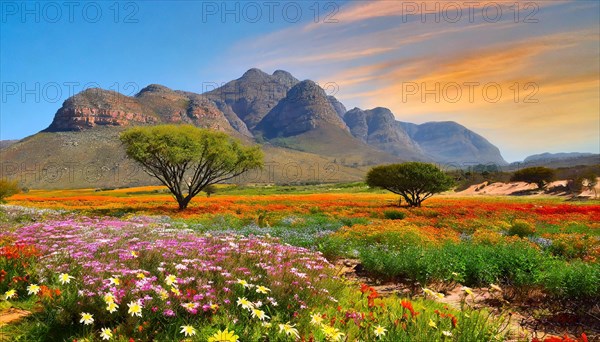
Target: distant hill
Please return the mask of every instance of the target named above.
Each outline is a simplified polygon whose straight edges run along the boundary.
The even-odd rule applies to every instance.
[[[309,165],[316,164],[327,169],[327,176],[335,168],[336,181],[361,180],[369,166],[385,163],[418,160],[441,163],[505,163],[498,149],[481,136],[454,122],[428,123],[418,125],[397,121],[395,115],[388,109],[379,107],[367,110],[357,108],[347,111],[343,103],[332,96],[328,96],[320,86],[311,80],[300,81],[289,73],[280,69],[270,75],[258,69],[250,69],[240,77],[204,94],[175,90],[156,84],[149,85],[134,96],[126,96],[116,92],[95,88],[86,90],[67,99],[57,111],[52,122],[45,130],[2,149],[0,156],[3,163],[12,163],[10,167],[1,169],[15,177],[14,167],[33,163],[40,168],[39,173],[49,172],[48,165],[70,173],[67,163],[81,164],[81,172],[85,173],[85,165],[100,165],[107,170],[118,169],[122,166],[135,167],[124,155],[117,138],[119,132],[129,126],[168,123],[182,123],[225,132],[250,144],[261,144],[266,152],[268,161],[286,169],[288,176],[273,177],[273,182],[310,182],[329,181],[313,176],[319,172]],[[145,176],[111,182],[98,180],[89,176],[74,176],[70,184],[58,182],[50,184],[34,177],[25,181],[29,187],[93,187],[139,185],[153,181]],[[296,164],[307,169],[297,176],[290,177]]]
[[[570,159],[574,159],[592,157],[600,158],[600,155],[591,153],[569,152],[571,153],[547,153],[537,154],[529,156],[524,159],[523,163],[545,162],[552,161],[556,161]]]
[[[600,154],[586,153],[572,152],[570,153],[545,153],[528,156],[521,162],[511,163],[509,169],[517,169],[525,167],[542,166],[553,168],[561,168],[577,166],[600,165]]]
[[[44,132],[33,135],[0,151],[0,157],[6,167],[0,169],[3,173],[0,177],[16,178],[21,181],[22,185],[31,188],[51,188],[55,189],[74,188],[110,188],[159,184],[142,171],[138,165],[126,157],[117,137],[124,127],[97,127],[79,132]],[[299,151],[271,146],[267,144],[262,146],[265,153],[265,168],[261,171],[254,171],[233,180],[242,183],[314,183],[356,181],[362,180],[367,167],[360,165],[353,167],[346,166],[331,158]]]
[[[2,149],[7,147],[19,141],[20,140],[0,140],[0,149]]]

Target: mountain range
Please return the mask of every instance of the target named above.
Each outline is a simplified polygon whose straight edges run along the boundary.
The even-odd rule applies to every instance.
[[[369,109],[354,108],[349,110],[334,96],[330,96],[316,83],[310,80],[300,81],[286,71],[278,70],[271,74],[251,68],[239,78],[203,94],[169,89],[165,86],[154,84],[147,86],[134,96],[126,96],[116,92],[97,88],[88,89],[67,99],[57,111],[51,124],[45,130],[2,149],[2,163],[11,163],[11,170],[35,162],[43,172],[45,163],[61,165],[68,161],[84,164],[103,165],[104,169],[114,169],[116,165],[129,164],[118,144],[117,133],[132,125],[149,125],[163,123],[184,123],[225,132],[248,143],[260,143],[265,150],[267,161],[281,166],[296,163],[294,174],[302,173],[296,180],[309,181],[315,173],[335,171],[340,180],[360,180],[368,167],[376,164],[414,160],[457,165],[488,164],[507,165],[498,148],[478,134],[455,122],[431,122],[418,125],[399,121],[389,109],[380,107]],[[25,182],[34,187],[75,187],[59,182],[49,186],[35,179]],[[148,178],[143,177],[135,182],[122,179],[112,183],[119,186],[146,183]],[[90,186],[104,186],[111,183],[90,181]],[[318,166],[316,171],[307,166],[312,163]],[[274,182],[283,180],[273,177]],[[79,186],[82,182],[72,181]],[[291,172],[288,166],[285,172]]]

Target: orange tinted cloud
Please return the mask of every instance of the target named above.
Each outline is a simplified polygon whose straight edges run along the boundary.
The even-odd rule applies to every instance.
[[[461,13],[464,18],[468,18],[472,16],[478,15],[481,10],[489,7],[490,11],[497,5],[502,6],[505,11],[516,3],[520,3],[520,10],[525,10],[528,3],[538,7],[543,7],[554,6],[570,2],[567,0],[562,1],[560,0],[537,2],[506,0],[482,1],[402,1],[404,0],[392,1],[378,0],[365,3],[361,2],[341,12],[339,16],[339,21],[343,23],[349,23],[384,17],[402,17],[404,22],[415,18],[419,20],[433,20],[433,16],[430,18],[426,17],[422,19],[422,15],[428,15],[438,12],[448,12],[447,18],[454,18],[456,13]],[[441,16],[439,20],[444,20]],[[493,17],[492,13],[489,17]]]

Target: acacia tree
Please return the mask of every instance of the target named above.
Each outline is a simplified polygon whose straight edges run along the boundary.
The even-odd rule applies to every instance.
[[[540,190],[548,183],[555,179],[555,173],[552,169],[545,167],[529,167],[516,171],[512,176],[510,180],[513,181],[520,181],[528,183],[532,183],[537,185]]]
[[[402,196],[411,207],[420,207],[422,202],[435,194],[451,189],[454,185],[454,180],[443,172],[436,166],[428,163],[418,162],[408,162],[401,164],[395,164],[379,166],[373,168],[367,173],[366,182],[369,186],[382,188]]]
[[[146,172],[157,179],[168,188],[178,202],[180,211],[186,209],[191,199],[208,186],[231,179],[251,169],[263,167],[263,154],[259,147],[255,146],[251,147],[244,146],[238,141],[221,132],[217,132],[199,128],[189,125],[160,125],[158,126],[135,127],[123,132],[120,137],[128,156],[141,164]]]

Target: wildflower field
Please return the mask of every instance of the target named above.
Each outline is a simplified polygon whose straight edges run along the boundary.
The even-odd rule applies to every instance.
[[[220,193],[209,198],[197,197],[186,211],[177,211],[173,200],[157,187],[100,191],[90,190],[34,191],[10,197],[8,205],[0,206],[0,340],[17,341],[377,341],[592,341],[599,338],[600,264],[600,205],[593,202],[568,202],[554,198],[457,198],[441,196],[427,201],[422,208],[399,208],[397,197],[383,193],[332,191],[327,193],[249,194]],[[31,313],[19,321],[3,323],[1,313],[18,308]]]

